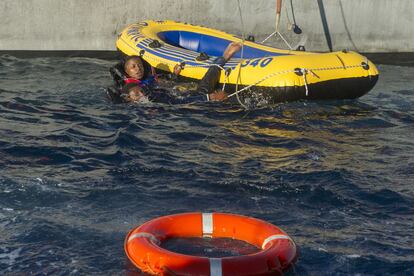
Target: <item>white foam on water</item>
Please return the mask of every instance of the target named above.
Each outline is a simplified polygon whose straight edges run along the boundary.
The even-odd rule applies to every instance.
[[[15,260],[20,256],[20,252],[22,251],[22,248],[18,248],[8,253],[1,253],[0,256],[0,263],[5,264],[10,266],[14,264],[15,264]]]
[[[356,254],[353,254],[349,255],[344,256],[351,259],[359,258],[362,256],[357,254]]]

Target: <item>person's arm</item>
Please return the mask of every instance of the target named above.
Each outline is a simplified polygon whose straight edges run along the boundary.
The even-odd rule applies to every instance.
[[[218,57],[213,61],[213,65],[209,67],[208,71],[205,74],[201,80],[198,85],[198,89],[197,90],[205,94],[210,94],[214,92],[217,84],[218,83],[221,71],[221,67],[223,67],[226,62],[226,60],[222,57]]]
[[[215,59],[212,66],[210,66],[208,70],[202,79],[199,83],[198,90],[203,93],[210,94],[214,92],[220,76],[221,70],[224,66],[228,60],[232,58],[234,54],[240,50],[243,44],[236,42],[231,42],[227,47],[223,53],[223,56]],[[224,97],[218,97],[217,100],[222,100],[227,99],[227,97],[223,98]],[[226,94],[223,92],[221,92],[221,94]]]
[[[174,98],[171,103],[178,104],[184,104],[201,102],[218,101],[222,101],[227,99],[227,95],[224,91],[220,90],[212,93],[206,94],[197,92],[193,93],[188,93],[190,94],[180,98]]]
[[[179,95],[171,95],[170,90],[160,89],[153,89],[147,96],[150,101],[161,103],[170,104],[183,104],[198,103],[212,101],[221,101],[227,99],[227,94],[223,91],[216,92],[208,94],[200,93],[197,91],[190,92]]]

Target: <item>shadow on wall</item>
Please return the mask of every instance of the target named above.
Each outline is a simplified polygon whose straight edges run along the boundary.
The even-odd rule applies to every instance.
[[[333,50],[332,40],[326,15],[325,8],[323,1],[324,0],[319,0],[317,1],[320,14],[323,27],[324,33],[329,50],[332,52]],[[349,30],[343,7],[342,0],[339,0],[339,6],[341,14],[342,19],[347,36],[353,48],[352,50],[359,51],[358,47],[356,45],[353,40]]]
[[[323,5],[323,0],[318,0],[317,2],[322,22],[324,33],[327,43],[328,47],[331,53],[333,51],[332,42],[329,27],[327,21],[324,4]]]
[[[345,30],[347,34],[348,38],[351,43],[353,48],[352,50],[359,52],[359,50],[357,46],[355,44],[353,40],[349,30],[348,27],[344,12],[343,7],[342,0],[340,0],[339,3],[342,18]]]

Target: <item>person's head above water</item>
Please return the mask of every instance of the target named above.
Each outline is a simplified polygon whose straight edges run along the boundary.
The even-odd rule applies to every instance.
[[[140,102],[146,100],[146,97],[141,88],[135,83],[129,83],[125,85],[122,90],[122,94],[125,95],[123,99],[127,102]]]
[[[145,75],[145,69],[144,64],[141,58],[137,56],[129,56],[125,59],[124,66],[124,70],[128,77],[139,80],[143,79]]]

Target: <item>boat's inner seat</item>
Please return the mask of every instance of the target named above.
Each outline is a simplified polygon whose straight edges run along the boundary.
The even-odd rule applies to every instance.
[[[199,33],[186,31],[167,31],[158,33],[158,37],[165,42],[174,46],[183,48],[194,51],[200,53],[205,53],[210,56],[222,56],[222,55],[227,45],[232,41],[221,38]],[[273,56],[286,55],[286,54],[271,52],[249,46],[244,46],[243,53],[243,58],[257,58],[269,56]],[[240,51],[233,56],[236,58],[241,58],[241,51]]]

